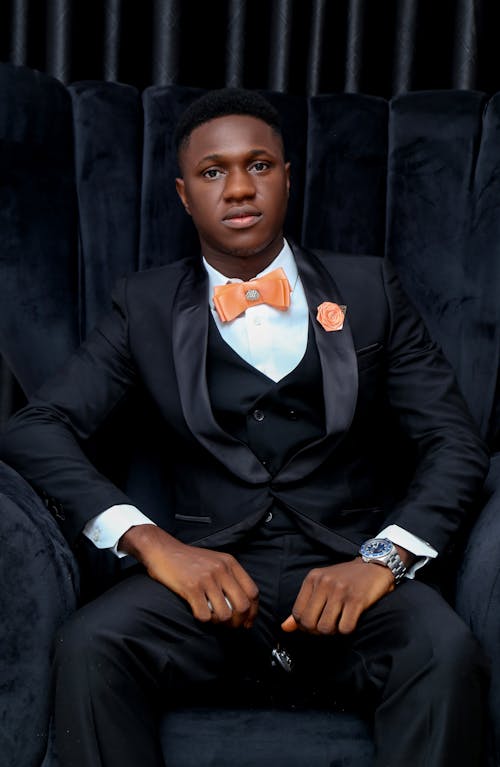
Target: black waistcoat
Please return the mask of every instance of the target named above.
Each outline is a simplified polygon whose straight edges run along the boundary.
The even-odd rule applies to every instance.
[[[296,368],[278,382],[273,381],[242,359],[222,338],[212,318],[209,324],[207,367],[207,380],[210,399],[214,415],[222,428],[248,445],[273,476],[299,448],[324,435],[324,411],[321,366],[313,334],[310,328],[305,354]]]

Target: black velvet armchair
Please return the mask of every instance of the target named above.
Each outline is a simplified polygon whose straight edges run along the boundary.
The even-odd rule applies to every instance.
[[[308,98],[279,93],[266,93],[282,112],[292,166],[292,191],[287,232],[306,246],[392,259],[405,287],[452,364],[471,410],[492,451],[491,469],[475,523],[457,553],[458,573],[450,584],[450,599],[481,641],[493,665],[487,765],[500,765],[500,464],[499,450],[500,254],[500,96],[470,91],[411,92],[389,101],[364,95],[332,94]],[[107,308],[112,285],[119,276],[178,258],[196,245],[194,232],[176,197],[170,136],[178,113],[199,91],[185,87],[152,87],[141,93],[124,84],[88,81],[65,85],[30,69],[0,63],[0,351],[27,396],[60,366]],[[60,530],[57,505],[40,497],[10,468],[0,463],[1,614],[0,635],[0,762],[3,767],[58,767],[51,731],[50,661],[54,631],[78,604],[113,579],[118,563],[83,547],[70,551]],[[165,711],[162,727],[166,765],[176,767],[210,765],[252,767],[371,765],[373,749],[369,723],[349,711],[329,710],[319,701],[276,695],[266,690],[264,695],[223,704],[217,697]],[[110,454],[121,458],[107,468],[140,503],[146,456],[121,460],[129,440],[110,423],[89,449],[105,466]],[[146,415],[140,413],[129,430],[147,430]]]

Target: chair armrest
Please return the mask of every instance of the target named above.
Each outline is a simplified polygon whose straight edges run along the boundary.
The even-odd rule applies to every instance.
[[[486,639],[488,632],[488,621],[493,620],[500,626],[500,465],[500,452],[492,457],[490,468],[485,484],[485,503],[477,520],[470,533],[458,575],[456,608],[472,627],[476,635]],[[500,636],[496,631],[496,636]]]
[[[56,523],[41,500],[25,480],[9,467],[0,461],[0,540],[2,544],[0,563],[0,655],[2,659],[0,666],[0,752],[5,764],[36,765],[41,763],[47,748],[51,703],[51,660],[55,631],[77,606],[79,583],[77,564]]]
[[[485,504],[471,532],[464,554],[458,577],[456,599],[456,609],[468,624],[488,655],[491,665],[490,704],[492,736],[495,742],[494,749],[500,756],[500,673],[500,452],[492,457],[490,469],[485,485]]]
[[[487,498],[500,490],[500,452],[496,452],[491,456],[489,472],[485,482],[485,493]]]

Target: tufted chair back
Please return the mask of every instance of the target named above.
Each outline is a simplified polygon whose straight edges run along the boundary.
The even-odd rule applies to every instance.
[[[411,92],[388,101],[367,95],[333,93],[309,98],[276,92],[264,93],[283,114],[285,142],[292,165],[292,186],[286,233],[307,247],[392,259],[405,287],[457,372],[459,383],[480,430],[493,448],[499,444],[500,274],[500,96],[470,91]],[[150,87],[141,93],[126,84],[95,81],[76,82],[69,86],[29,68],[0,64],[0,351],[25,394],[29,395],[61,365],[109,307],[111,287],[120,276],[174,260],[197,249],[196,233],[175,192],[176,161],[171,145],[172,130],[179,113],[201,90],[184,86]],[[311,707],[297,714],[290,708],[219,707],[214,705],[169,712],[162,724],[167,763],[179,767],[199,767],[201,752],[207,765],[311,765],[371,764],[372,748],[369,727],[358,716]],[[43,739],[22,767],[56,767],[57,759]],[[132,470],[119,479],[139,497],[145,476]],[[242,754],[233,732],[240,727],[249,753]]]

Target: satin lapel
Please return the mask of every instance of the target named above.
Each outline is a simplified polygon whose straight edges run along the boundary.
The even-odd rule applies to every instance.
[[[326,332],[316,319],[317,308],[324,300],[341,304],[345,303],[331,274],[316,256],[295,245],[293,250],[309,308],[310,318],[314,332],[321,364],[322,372],[325,409],[326,433],[324,438],[300,450],[280,472],[279,479],[290,481],[313,469],[335,446],[339,438],[348,430],[355,412],[358,388],[358,372],[356,355],[349,320],[349,305],[342,330]]]
[[[213,415],[209,398],[206,376],[206,363],[209,311],[207,301],[207,278],[204,272],[193,270],[181,282],[175,298],[173,313],[173,344],[175,369],[184,417],[190,430],[201,443],[236,475],[248,482],[265,482],[269,480],[269,474],[249,448],[220,428]]]

